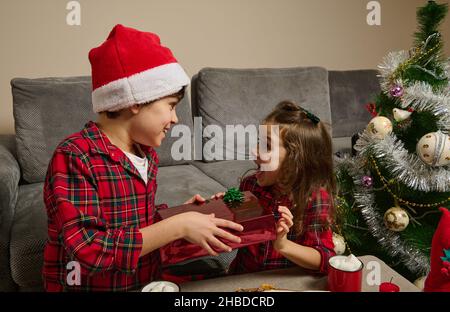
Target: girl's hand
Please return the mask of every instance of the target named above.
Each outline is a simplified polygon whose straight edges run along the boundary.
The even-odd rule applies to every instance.
[[[240,243],[242,239],[218,227],[233,229],[231,230],[242,231],[243,229],[242,225],[224,219],[216,218],[214,214],[208,215],[196,212],[187,212],[175,216],[179,218],[183,238],[190,242],[200,246],[207,250],[210,255],[216,256],[219,254],[211,247],[227,252],[231,252],[232,248],[221,241],[216,237],[220,237],[231,242]]]
[[[212,195],[210,199],[220,199],[224,197],[225,193],[226,192],[218,192],[220,193],[216,193],[215,195]]]
[[[185,204],[189,204],[200,203],[204,203],[205,201],[205,200],[201,195],[197,194],[193,196],[193,197],[183,203]]]
[[[277,238],[274,240],[273,245],[276,251],[282,249],[287,240],[287,235],[293,225],[293,216],[291,212],[287,207],[283,206],[279,206],[278,211],[280,212],[281,216],[277,223],[276,228],[277,226]]]

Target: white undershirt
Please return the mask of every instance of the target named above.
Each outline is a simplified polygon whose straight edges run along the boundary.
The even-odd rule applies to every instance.
[[[148,161],[147,157],[144,156],[143,158],[137,156],[137,155],[130,153],[124,151],[125,154],[135,167],[138,171],[143,180],[144,180],[145,184],[147,184],[148,178]],[[142,153],[138,146],[138,150]]]

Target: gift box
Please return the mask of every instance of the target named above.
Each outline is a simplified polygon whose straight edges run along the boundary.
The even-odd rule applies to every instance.
[[[276,223],[273,213],[265,210],[260,204],[258,200],[251,192],[247,191],[241,193],[242,197],[241,201],[225,202],[224,199],[212,199],[200,204],[186,204],[157,211],[157,220],[163,220],[184,212],[194,211],[206,214],[214,213],[217,218],[226,219],[241,224],[245,229],[241,232],[236,231],[226,228],[225,230],[241,238],[241,243],[234,243],[220,237],[217,238],[232,248],[235,249],[250,245],[272,240],[276,239]],[[163,266],[179,263],[191,259],[207,256],[208,252],[201,247],[191,243],[183,239],[179,239],[159,249]],[[214,249],[218,254],[221,250]]]

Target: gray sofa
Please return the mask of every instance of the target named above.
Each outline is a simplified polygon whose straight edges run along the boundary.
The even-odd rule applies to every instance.
[[[56,145],[68,135],[81,129],[87,120],[96,120],[96,115],[92,113],[90,95],[91,88],[90,77],[65,77],[67,78],[15,79],[11,80],[15,125],[15,135],[0,135],[0,291],[25,291],[42,290],[41,270],[43,259],[43,248],[46,239],[47,221],[42,195],[43,184],[48,162]],[[225,69],[205,68],[193,77],[191,88],[191,101],[187,95],[177,107],[180,122],[193,129],[193,117],[202,117],[202,126],[213,125],[224,127],[228,124],[257,124],[280,100],[291,99],[320,116],[324,120],[331,123],[335,151],[349,152],[351,147],[351,136],[365,127],[370,117],[364,107],[380,90],[375,70],[342,71],[331,71],[318,67],[274,69]],[[160,157],[160,168],[158,179],[157,203],[166,203],[170,206],[179,204],[197,192],[207,196],[237,185],[242,174],[254,165],[250,160],[238,160],[206,161],[202,159],[181,161],[174,161],[170,155],[171,143],[177,138],[168,138],[158,150]],[[234,253],[221,256],[220,261],[212,262],[223,268],[231,261]],[[201,142],[194,148],[201,148]]]

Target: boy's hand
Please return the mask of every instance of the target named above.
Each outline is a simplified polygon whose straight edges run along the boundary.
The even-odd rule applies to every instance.
[[[281,216],[277,223],[276,228],[277,226],[277,237],[275,241],[273,243],[275,250],[279,250],[283,248],[284,245],[287,240],[287,234],[289,233],[290,229],[293,225],[293,216],[291,212],[287,207],[283,206],[279,206],[278,211],[280,212]]]
[[[240,243],[242,239],[218,227],[227,228],[238,231],[242,231],[243,229],[242,225],[224,219],[216,218],[214,214],[207,215],[196,212],[188,212],[179,215],[183,238],[190,242],[200,246],[207,250],[210,255],[216,256],[219,254],[211,247],[227,252],[231,252],[232,248],[219,240],[217,237],[223,238],[231,242]]]
[[[186,204],[203,203],[205,202],[205,200],[201,195],[197,194],[195,195],[191,198],[185,202],[183,203]]]
[[[212,195],[210,199],[220,199],[224,197],[225,193],[226,192],[218,192],[220,193],[216,193],[215,195]]]

